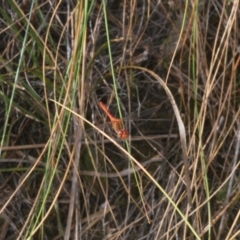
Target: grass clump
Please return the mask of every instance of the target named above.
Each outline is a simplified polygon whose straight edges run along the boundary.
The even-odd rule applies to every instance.
[[[135,2],[121,1],[26,1],[19,3],[12,1],[1,1],[0,8],[1,19],[0,69],[1,139],[0,154],[0,239],[175,239],[177,235],[182,239],[236,239],[239,234],[238,219],[239,199],[238,182],[240,132],[239,121],[239,36],[238,32],[239,10],[239,1],[160,1]],[[96,127],[108,120],[97,104],[100,100],[106,104],[113,115],[119,117],[136,115],[138,117],[123,121],[131,136],[125,141],[118,139],[110,127]]]

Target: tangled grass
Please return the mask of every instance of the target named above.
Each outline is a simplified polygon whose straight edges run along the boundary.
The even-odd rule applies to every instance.
[[[1,1],[0,8],[1,19],[0,26],[1,45],[0,72],[1,135],[0,182],[0,239],[174,239],[236,239],[240,235],[239,216],[239,147],[240,143],[239,94],[240,75],[239,66],[239,24],[240,16],[238,0],[183,1],[55,1]],[[110,127],[96,127],[109,120],[98,106],[99,101],[106,103],[112,113],[120,118],[134,115],[138,117],[125,120],[125,126],[131,133],[126,141],[118,139]]]

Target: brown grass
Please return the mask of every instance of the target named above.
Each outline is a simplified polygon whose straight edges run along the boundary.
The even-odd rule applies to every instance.
[[[1,132],[0,185],[0,239],[169,239],[236,239],[239,235],[239,148],[240,144],[239,97],[240,74],[239,69],[240,58],[239,51],[239,26],[240,14],[238,1],[203,1],[197,6],[195,1],[109,1],[105,4],[101,1],[39,1],[35,4],[27,0],[20,4],[10,1],[1,1],[0,8],[1,19],[0,26],[0,75]],[[131,136],[125,141],[119,140],[110,127],[95,127],[109,121],[98,105],[99,100],[105,102],[115,116],[138,115],[135,119],[126,120],[125,125]]]

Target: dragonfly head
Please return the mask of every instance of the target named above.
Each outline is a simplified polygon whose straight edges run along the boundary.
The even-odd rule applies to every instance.
[[[124,129],[120,130],[119,130],[117,134],[118,134],[118,137],[124,140],[128,138],[129,134],[128,130]]]

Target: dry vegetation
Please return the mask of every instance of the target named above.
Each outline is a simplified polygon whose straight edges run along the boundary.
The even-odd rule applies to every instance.
[[[180,1],[161,0],[143,1],[47,1],[0,1],[0,54],[1,155],[0,160],[0,239],[97,239],[111,240],[116,239],[230,239],[240,239],[239,174],[240,120],[239,115],[240,87],[240,31],[239,27],[240,13],[238,0]],[[115,116],[132,116],[124,121],[129,130],[131,136],[125,141],[118,139],[110,127],[93,127],[110,121],[98,105],[99,101],[105,102]]]

